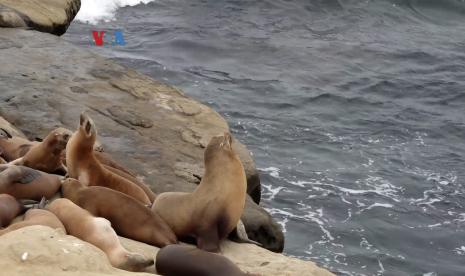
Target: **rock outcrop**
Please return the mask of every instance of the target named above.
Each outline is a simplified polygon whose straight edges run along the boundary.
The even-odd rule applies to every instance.
[[[30,139],[43,138],[50,130],[60,127],[76,129],[80,112],[87,110],[97,125],[100,140],[105,150],[144,180],[157,193],[169,191],[192,191],[199,182],[203,174],[203,151],[211,137],[229,129],[225,120],[212,109],[185,96],[181,91],[117,64],[109,60],[72,45],[55,36],[32,31],[0,28],[0,115],[22,131]],[[242,218],[249,236],[263,244],[265,248],[279,252],[283,250],[284,238],[279,225],[273,221],[269,214],[248,197],[246,209]],[[235,145],[246,168],[249,190],[258,203],[260,189],[259,178],[252,159],[245,146],[236,141]]]
[[[79,10],[80,6],[80,0],[0,0],[0,27],[23,28],[31,28],[42,32],[46,32],[58,35],[63,35]]]
[[[138,275],[143,276],[154,275],[155,267],[148,268],[147,273],[133,273],[113,268],[108,261],[105,254],[98,248],[90,244],[56,230],[43,226],[31,226],[11,232],[0,237],[1,248],[0,253],[0,264],[2,275],[15,276],[25,275],[34,276],[52,275],[57,276],[66,275],[101,276],[105,275],[124,276]],[[330,276],[334,274],[320,268],[311,262],[303,261],[267,251],[254,245],[237,244],[225,241],[221,246],[223,254],[240,267],[243,271],[256,273],[266,276]],[[156,256],[158,248],[123,238],[120,238],[123,245],[130,251],[139,253],[151,258]]]

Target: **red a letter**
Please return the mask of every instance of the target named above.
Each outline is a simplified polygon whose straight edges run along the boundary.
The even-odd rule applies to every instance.
[[[98,32],[99,31],[92,31],[94,40],[96,46],[103,46],[103,41],[104,33],[106,32],[102,31]]]

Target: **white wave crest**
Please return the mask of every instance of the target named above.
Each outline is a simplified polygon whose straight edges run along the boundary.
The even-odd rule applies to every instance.
[[[81,0],[81,7],[76,17],[76,20],[83,22],[92,24],[96,24],[100,21],[108,21],[113,20],[116,12],[120,7],[129,6],[134,6],[140,4],[146,4],[155,0]]]

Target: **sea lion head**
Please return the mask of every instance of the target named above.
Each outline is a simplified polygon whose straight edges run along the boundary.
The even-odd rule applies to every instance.
[[[72,132],[64,128],[57,128],[48,134],[47,136],[43,141],[44,144],[51,149],[51,151],[55,154],[61,154],[64,149],[65,149],[68,142],[72,134]]]
[[[218,160],[218,158],[233,158],[235,154],[232,148],[232,137],[229,132],[225,132],[225,133],[212,137],[209,143],[206,148],[204,155],[205,161],[208,162],[212,160]]]
[[[84,146],[88,147],[93,148],[94,145],[96,141],[97,133],[96,127],[92,119],[84,112],[80,114],[80,123],[76,133],[74,134],[78,135],[81,139],[80,138],[80,143]]]
[[[63,180],[62,179],[61,191],[64,197],[71,199],[73,192],[80,189],[84,187],[84,186],[81,182],[76,179],[72,178],[67,178]]]

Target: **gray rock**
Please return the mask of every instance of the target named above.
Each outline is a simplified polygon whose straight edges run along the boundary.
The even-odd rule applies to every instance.
[[[79,114],[83,111],[89,112],[98,127],[99,140],[107,152],[143,179],[157,193],[169,191],[192,191],[199,182],[203,174],[203,155],[205,147],[212,136],[229,130],[227,123],[220,115],[208,107],[185,96],[177,89],[117,64],[109,60],[72,45],[54,36],[37,32],[17,29],[0,29],[0,41],[8,40],[10,45],[18,45],[22,48],[10,47],[0,51],[0,115],[17,127],[30,139],[42,138],[51,130],[58,127],[75,129],[78,123]],[[267,212],[248,197],[246,209],[242,218],[249,236],[273,251],[281,251],[285,242],[279,225],[274,222]],[[236,139],[233,144],[238,152],[246,169],[249,194],[258,202],[260,198],[260,186],[259,177],[249,151]]]
[[[0,27],[19,28],[31,28],[42,32],[46,32],[58,35],[61,35],[65,33],[71,21],[72,21],[79,10],[81,5],[80,0],[0,0]]]

